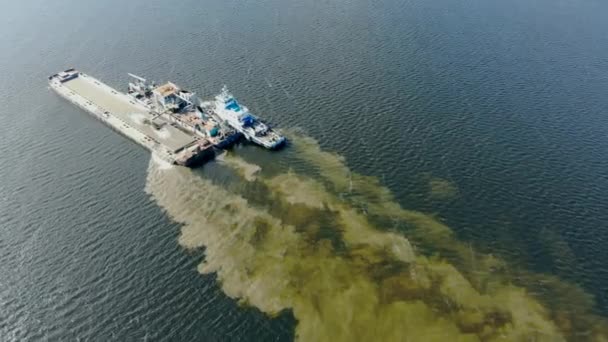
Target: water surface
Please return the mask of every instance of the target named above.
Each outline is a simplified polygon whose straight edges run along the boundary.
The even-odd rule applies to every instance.
[[[608,57],[604,2],[534,1],[380,1],[300,1],[120,2],[35,1],[3,4],[7,18],[0,23],[1,112],[0,219],[0,335],[6,340],[284,340],[347,339],[369,333],[386,338],[442,339],[445,334],[466,338],[527,335],[550,339],[591,340],[605,333],[608,310],[607,231],[607,132]],[[194,171],[161,167],[142,149],[104,126],[46,89],[46,76],[72,65],[122,90],[129,71],[159,81],[171,80],[208,98],[225,83],[250,108],[289,132],[293,143],[283,152],[269,153],[247,145],[236,149],[222,161]]]

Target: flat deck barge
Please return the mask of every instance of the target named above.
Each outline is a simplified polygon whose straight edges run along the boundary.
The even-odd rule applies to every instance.
[[[127,95],[118,91],[90,76],[73,69],[69,69],[49,77],[49,85],[60,95],[91,114],[112,128],[143,146],[168,162],[186,166],[195,166],[215,155],[211,142],[204,138],[178,128],[176,124],[168,121]]]

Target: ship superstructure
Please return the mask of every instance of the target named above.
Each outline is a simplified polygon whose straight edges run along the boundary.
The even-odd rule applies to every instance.
[[[200,106],[200,101],[193,92],[183,89],[171,82],[158,86],[153,83],[147,83],[146,79],[140,77],[132,74],[128,74],[136,80],[129,84],[129,95],[133,97],[138,102],[146,106],[159,115],[182,128],[207,139],[215,146],[219,148],[224,148],[228,147],[237,140],[240,134],[229,126],[222,123],[206,113],[203,110]]]
[[[225,86],[219,95],[216,96],[214,101],[211,106],[213,114],[232,127],[244,135],[246,139],[264,147],[268,149],[275,149],[283,145],[286,141],[285,137],[281,135],[253,114],[244,106],[238,103],[234,96],[228,90]]]

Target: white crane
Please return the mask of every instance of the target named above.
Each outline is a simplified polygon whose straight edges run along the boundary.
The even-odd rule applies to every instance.
[[[143,83],[147,82],[145,81],[147,80],[143,78],[133,74],[129,73],[128,74],[128,75],[134,78]]]

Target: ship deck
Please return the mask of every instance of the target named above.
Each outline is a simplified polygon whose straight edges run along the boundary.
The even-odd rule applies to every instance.
[[[68,81],[63,84],[66,88],[77,94],[121,120],[156,141],[170,149],[176,151],[193,143],[198,138],[175,127],[171,126],[171,123],[159,117],[154,119],[154,122],[163,126],[159,131],[145,121],[152,118],[147,108],[131,100],[127,95],[120,93],[97,80],[84,74],[80,74],[80,77]]]

